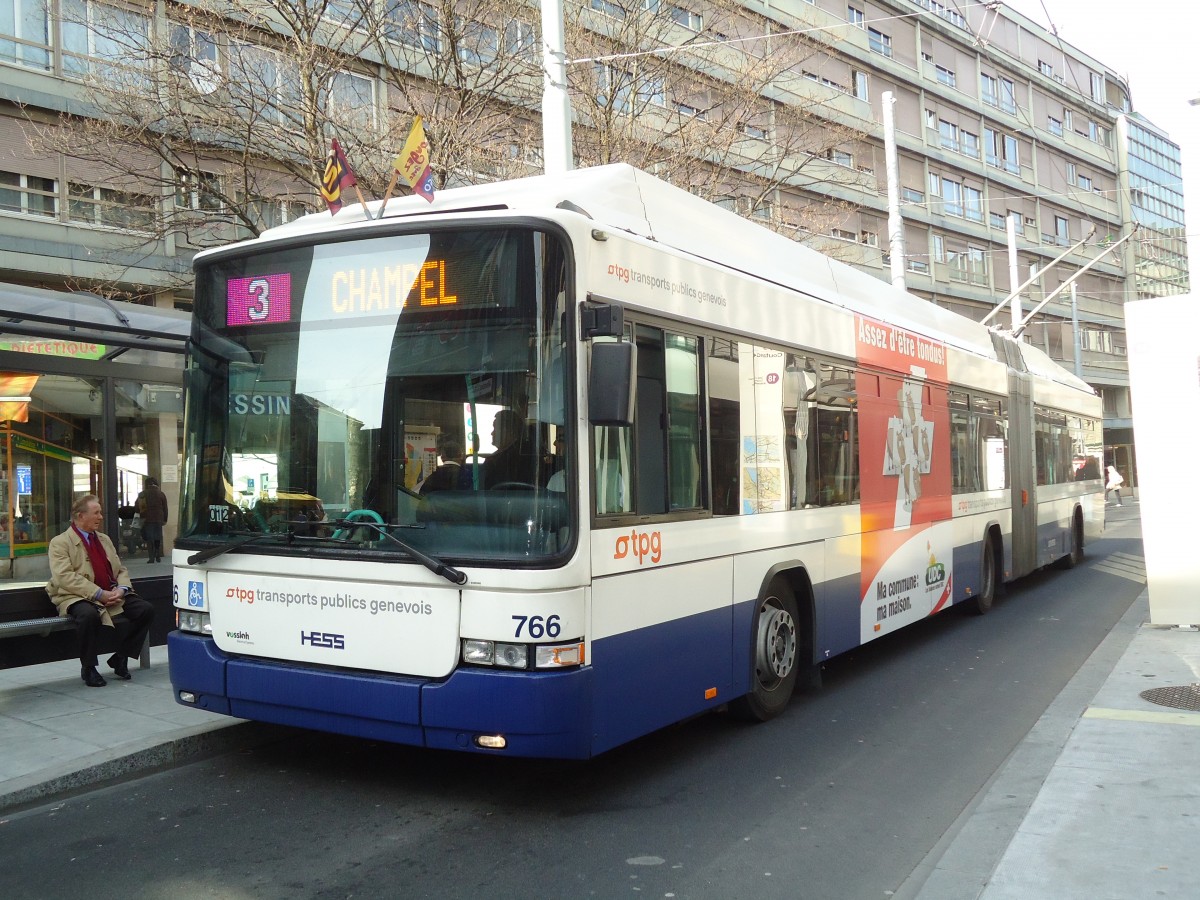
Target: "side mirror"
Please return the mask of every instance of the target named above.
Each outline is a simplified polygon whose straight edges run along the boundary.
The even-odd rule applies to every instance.
[[[636,400],[636,346],[630,342],[592,342],[591,349],[588,402],[590,424],[598,426],[632,426]]]

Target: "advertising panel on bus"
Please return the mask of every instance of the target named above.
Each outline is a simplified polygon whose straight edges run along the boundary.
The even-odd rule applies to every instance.
[[[855,321],[859,368],[858,380],[862,542],[860,612],[861,640],[866,642],[940,610],[951,603],[953,543],[946,350],[943,344],[880,321],[857,315]]]

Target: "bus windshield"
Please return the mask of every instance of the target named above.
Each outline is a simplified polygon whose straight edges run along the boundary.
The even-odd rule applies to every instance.
[[[406,559],[408,546],[437,559],[543,565],[566,554],[574,539],[574,465],[564,451],[571,368],[566,358],[567,254],[560,238],[531,228],[501,227],[368,236],[222,255],[198,265],[194,324],[187,376],[186,449],[180,536],[198,548],[242,543],[261,553]]]

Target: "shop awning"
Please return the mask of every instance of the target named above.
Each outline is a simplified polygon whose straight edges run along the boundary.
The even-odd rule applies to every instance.
[[[0,350],[12,350],[82,358],[112,359],[131,349],[181,354],[185,351],[191,323],[191,313],[111,300],[90,293],[69,293],[9,284],[0,284]]]

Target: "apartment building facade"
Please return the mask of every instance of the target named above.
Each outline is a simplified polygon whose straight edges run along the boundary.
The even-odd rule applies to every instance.
[[[1188,290],[1178,146],[1136,114],[1128,85],[1103,63],[1001,4],[945,4],[929,0],[574,0],[567,4],[578,27],[620,43],[619,23],[656,15],[665,25],[655,39],[678,49],[716,45],[727,55],[677,54],[675,78],[636,62],[572,67],[595,73],[590,93],[627,119],[717,126],[722,81],[731,86],[729,53],[759,54],[764,61],[802,36],[814,49],[760,91],[773,115],[731,121],[741,149],[727,157],[722,201],[885,279],[890,277],[882,103],[885,93],[894,97],[907,288],[937,304],[980,319],[1015,286],[1057,259],[1021,293],[1025,311],[1042,300],[1138,222],[1151,237],[1134,239],[1103,258],[1037,313],[1023,335],[1083,376],[1105,397],[1106,440],[1132,480],[1133,462],[1122,310],[1125,298]],[[110,37],[114,26],[185,39],[171,53],[191,57],[189,75],[197,89],[232,59],[231,45],[181,20],[203,5],[85,0],[0,0],[0,281],[42,288],[91,287],[112,298],[187,309],[186,277],[193,248],[184,229],[137,237],[146,196],[164,207],[186,207],[201,215],[214,205],[202,171],[183,173],[174,189],[133,190],[104,182],[100,168],[30,145],[28,123],[51,125],[63,114],[95,115],[83,77],[121,56]],[[399,64],[414,83],[432,77],[437,60],[457,50],[460,61],[485,71],[506,47],[527,55],[537,74],[536,4],[514,2],[519,11],[500,26],[464,27],[465,5],[410,0],[307,0],[332,23],[350,32],[378,10],[395,21],[386,38],[413,52],[393,55],[365,47],[345,62],[348,96],[386,116],[400,92],[384,73]],[[762,190],[763,153],[782,142],[783,108],[818,112],[847,139],[809,152],[794,146],[775,158],[783,174]],[[293,188],[267,201],[263,221],[278,221],[319,203],[314,190],[300,195]],[[537,123],[528,95],[508,98],[515,113]],[[449,182],[487,176],[488,171],[457,167],[443,176]],[[529,145],[512,153],[533,173],[541,156]],[[1008,220],[1017,222],[1017,265],[1008,264]],[[579,132],[597,128],[598,114],[578,106]],[[446,36],[451,29],[478,39],[472,50]],[[541,88],[537,78],[506,82],[506,90]],[[658,162],[649,167],[664,177],[679,177],[676,165]],[[804,210],[832,202],[837,215],[806,216]],[[740,178],[759,190],[752,203],[737,186]]]

